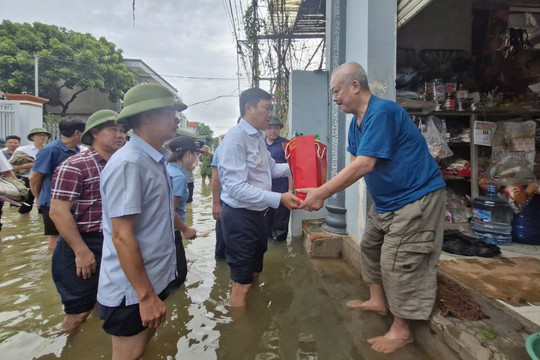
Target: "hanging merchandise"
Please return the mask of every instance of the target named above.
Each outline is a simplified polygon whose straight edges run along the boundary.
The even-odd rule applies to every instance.
[[[452,151],[448,145],[446,137],[443,133],[443,128],[442,121],[438,118],[434,116],[429,116],[426,123],[425,129],[422,133],[428,145],[429,151],[435,160],[440,160],[449,157],[453,155]],[[419,126],[422,132],[423,125],[421,123]]]
[[[532,165],[527,160],[513,154],[506,154],[496,159],[492,158],[490,166],[486,172],[485,176],[481,176],[483,185],[491,181],[502,187],[503,198],[510,204],[515,213],[521,212],[531,199],[538,187],[534,174]]]

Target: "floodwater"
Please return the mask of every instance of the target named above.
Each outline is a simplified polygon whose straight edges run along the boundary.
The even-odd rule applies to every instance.
[[[249,294],[247,310],[229,309],[227,305],[230,288],[228,264],[214,259],[215,234],[211,210],[210,186],[201,186],[200,178],[196,177],[193,210],[188,212],[188,219],[202,236],[192,241],[184,241],[189,269],[185,286],[174,291],[165,302],[167,309],[167,322],[158,329],[147,350],[145,359],[294,360],[365,360],[380,359],[419,360],[429,358],[414,344],[389,355],[376,354],[366,342],[366,338],[381,335],[389,326],[391,319],[347,309],[344,304],[347,300],[367,297],[367,288],[343,261],[335,259],[312,259],[307,256],[300,239],[290,239],[285,243],[269,243],[260,285]],[[63,319],[62,307],[50,273],[50,255],[47,251],[47,238],[42,235],[41,219],[34,208],[29,217],[21,218],[16,210],[4,205],[2,237],[4,241],[0,245],[0,360],[48,359],[111,359],[110,337],[103,332],[96,309],[74,335],[57,334],[55,329]]]

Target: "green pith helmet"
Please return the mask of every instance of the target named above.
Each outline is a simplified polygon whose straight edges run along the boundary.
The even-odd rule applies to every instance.
[[[27,136],[27,139],[30,141],[32,141],[31,138],[32,135],[40,133],[44,133],[47,134],[49,140],[51,137],[51,133],[44,128],[36,127],[38,128],[33,128]]]
[[[281,122],[278,118],[277,116],[272,116],[272,117],[269,123],[269,126],[280,126],[278,127],[283,128],[283,124]]]
[[[178,99],[163,85],[154,83],[144,83],[136,86],[127,91],[124,97],[123,104],[123,108],[116,119],[117,124],[125,126],[127,124],[126,119],[131,116],[154,109],[170,107],[177,111],[183,111],[188,107]]]
[[[88,119],[86,123],[86,127],[81,137],[81,142],[86,145],[92,145],[93,140],[91,132],[92,129],[100,125],[110,121],[114,121],[118,115],[115,111],[107,109],[103,109],[105,110],[100,110],[93,113]]]

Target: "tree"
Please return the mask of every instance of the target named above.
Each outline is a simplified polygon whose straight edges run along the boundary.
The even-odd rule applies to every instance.
[[[61,116],[65,116],[71,103],[76,99],[79,94],[91,88],[97,89],[103,93],[107,94],[110,101],[115,102],[122,97],[124,92],[136,84],[133,76],[122,62],[122,51],[103,37],[96,39],[92,34],[83,34],[55,26],[36,22],[32,24],[25,23],[19,24],[4,20],[0,25],[0,90],[7,92],[26,92],[34,95],[34,55],[39,59],[39,95],[49,99],[48,106],[62,106]],[[71,97],[64,101],[60,96],[60,92],[63,88],[73,90]]]
[[[197,135],[200,136],[206,136],[212,138],[214,133],[210,126],[202,122],[198,125],[197,130]]]

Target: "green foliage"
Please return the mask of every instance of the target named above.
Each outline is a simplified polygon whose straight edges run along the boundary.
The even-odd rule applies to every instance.
[[[60,119],[56,119],[54,115],[52,114],[44,114],[43,119],[44,126],[45,125],[54,125],[59,123]]]
[[[19,24],[4,20],[0,25],[0,89],[5,92],[21,92],[34,93],[34,54],[39,60],[39,95],[50,100],[46,105],[63,107],[62,116],[66,115],[69,105],[74,101],[78,94],[90,88],[95,88],[108,95],[110,101],[115,102],[122,97],[124,92],[135,85],[134,77],[122,63],[122,51],[103,37],[96,39],[92,34],[83,34],[55,26],[36,22],[32,24],[25,23]],[[59,92],[63,87],[75,91],[70,99],[62,99]]]
[[[263,25],[257,16],[257,9],[253,2],[248,6],[245,12],[243,17],[244,23],[244,30],[246,34],[248,46],[249,45],[252,47],[257,47],[259,34],[263,31]]]
[[[197,136],[204,136],[213,137],[213,130],[206,124],[201,122],[198,126],[197,131]]]

